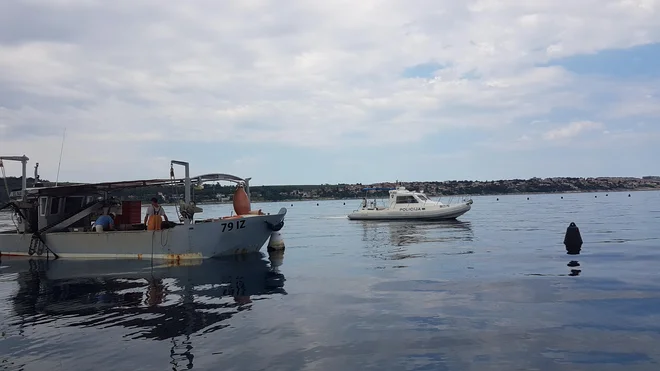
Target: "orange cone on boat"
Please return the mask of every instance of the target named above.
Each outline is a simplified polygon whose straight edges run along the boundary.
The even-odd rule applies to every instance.
[[[250,203],[248,196],[244,189],[243,185],[239,185],[234,193],[233,198],[233,204],[234,210],[237,215],[242,215],[249,214],[251,210]]]

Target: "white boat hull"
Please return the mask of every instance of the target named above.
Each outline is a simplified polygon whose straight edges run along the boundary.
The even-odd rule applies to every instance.
[[[471,208],[471,203],[463,203],[452,205],[446,205],[442,207],[426,208],[418,207],[412,208],[382,209],[378,210],[372,209],[364,209],[358,210],[348,215],[349,220],[440,220],[455,219],[469,211]]]
[[[172,228],[155,231],[142,230],[138,231],[78,232],[60,232],[46,233],[42,237],[48,248],[35,249],[30,255],[30,246],[33,234],[6,233],[0,234],[0,256],[10,256],[53,257],[48,249],[56,254],[61,259],[160,259],[174,261],[211,258],[235,254],[258,252],[269,238],[275,226],[282,222],[287,210],[283,208],[275,215],[249,216],[238,219],[230,219],[186,225],[178,225]]]

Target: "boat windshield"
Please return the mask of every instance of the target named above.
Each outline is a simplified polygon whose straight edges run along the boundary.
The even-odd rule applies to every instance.
[[[423,201],[429,201],[429,198],[427,197],[423,194],[419,194],[417,195],[420,200]]]

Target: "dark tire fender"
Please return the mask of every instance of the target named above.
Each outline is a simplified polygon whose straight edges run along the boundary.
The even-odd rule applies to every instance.
[[[267,221],[265,221],[265,222],[270,229],[275,232],[280,230],[282,229],[284,225],[284,221],[282,219],[282,221],[274,225],[271,223]]]

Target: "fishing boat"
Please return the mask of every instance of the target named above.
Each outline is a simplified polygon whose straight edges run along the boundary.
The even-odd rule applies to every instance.
[[[26,165],[29,159],[24,156],[0,156],[0,160],[10,160],[22,162],[23,168],[21,192],[12,192],[10,202],[0,208],[10,210],[16,228],[12,231],[0,232],[0,256],[24,256],[63,259],[106,259],[110,258],[129,259],[158,259],[179,261],[191,259],[203,259],[238,254],[258,252],[271,237],[278,239],[276,246],[282,246],[279,231],[283,226],[287,208],[281,208],[276,214],[264,213],[260,210],[251,210],[249,195],[249,178],[241,178],[235,175],[216,173],[190,177],[188,162],[172,160],[170,166],[170,178],[47,186],[36,182],[38,176],[35,169],[35,185],[27,188]],[[148,230],[141,220],[141,202],[120,200],[112,196],[112,192],[127,189],[161,186],[179,187],[184,186],[184,200],[175,206],[179,222],[164,222],[161,229]],[[234,196],[234,213],[225,217],[195,220],[195,214],[204,211],[191,200],[191,189],[204,183],[226,181],[237,184]],[[91,228],[98,215],[115,214],[115,229],[106,231]],[[185,169],[185,178],[175,179],[173,165],[182,165]]]
[[[469,211],[473,202],[472,199],[465,199],[461,202],[456,204],[445,204],[439,201],[433,201],[422,192],[411,191],[401,186],[394,188],[365,188],[364,191],[377,190],[387,190],[389,193],[388,205],[379,207],[375,201],[368,202],[366,196],[363,200],[360,208],[348,215],[348,218],[352,220],[434,220],[455,219]]]

